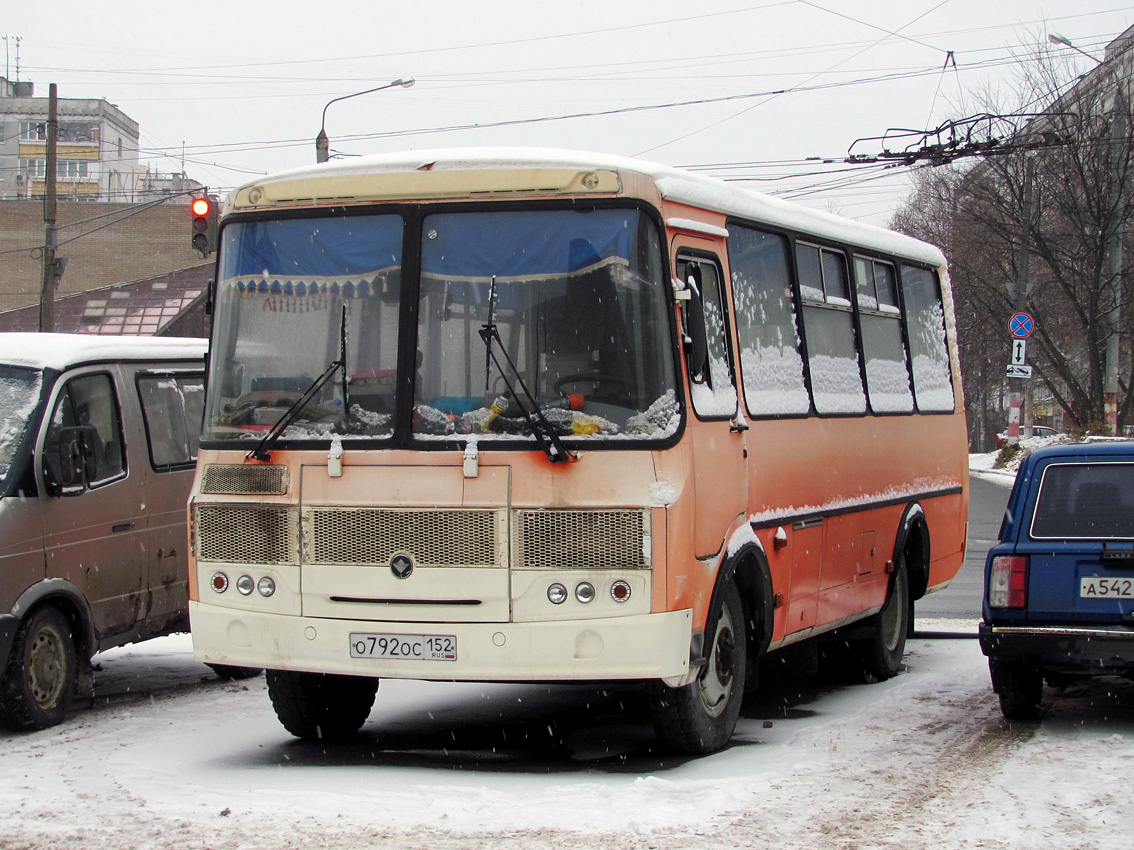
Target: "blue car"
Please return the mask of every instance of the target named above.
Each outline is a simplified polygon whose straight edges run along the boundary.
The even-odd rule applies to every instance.
[[[996,545],[989,551],[985,568],[985,589],[979,639],[1004,716],[1011,719],[1036,719],[1039,713],[1044,681],[1060,685],[1077,676],[1120,675],[1134,678],[1134,441],[1058,445],[1038,450],[1021,462]]]

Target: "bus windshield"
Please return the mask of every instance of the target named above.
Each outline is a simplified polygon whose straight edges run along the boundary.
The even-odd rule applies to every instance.
[[[420,240],[420,263],[412,291],[403,279],[404,219],[399,215],[339,215],[232,223],[223,230],[205,439],[257,439],[288,414],[283,440],[393,439],[397,422],[411,422],[409,438],[427,442],[452,439],[533,440],[533,427],[550,427],[560,437],[583,440],[664,438],[676,432],[679,416],[660,242],[655,222],[635,208],[447,212],[425,215],[409,240]],[[345,352],[345,367],[297,411],[288,410]],[[399,346],[412,347],[399,362],[414,365],[412,397],[398,393]],[[411,340],[400,318],[411,304],[402,304],[403,285],[408,299],[416,295],[417,332]],[[413,410],[398,417],[399,398]]]
[[[221,248],[214,334],[203,437],[207,439],[243,438],[259,440],[346,350],[347,393],[344,397],[341,373],[307,403],[283,436],[289,439],[325,439],[334,435],[375,438],[392,436],[397,362],[403,228],[400,215],[339,215],[236,223],[225,227]]]
[[[601,209],[442,213],[425,217],[422,233],[422,269],[418,316],[418,369],[413,422],[415,436],[425,439],[472,433],[491,439],[531,437],[533,404],[559,436],[591,439],[666,436],[677,428],[677,412],[672,355],[662,284],[662,264],[656,226],[637,209]],[[492,328],[494,343],[482,338],[481,328]]]

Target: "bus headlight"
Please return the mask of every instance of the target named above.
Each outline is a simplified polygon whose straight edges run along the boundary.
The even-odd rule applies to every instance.
[[[275,593],[276,587],[274,580],[270,576],[265,576],[260,578],[257,584],[257,589],[261,596],[266,597],[270,597]]]
[[[631,595],[631,587],[629,583],[623,580],[617,580],[611,587],[610,592],[611,596],[615,602],[622,603],[628,601]]]
[[[255,580],[250,576],[246,574],[240,576],[236,582],[236,589],[243,595],[248,596],[255,590]]]
[[[577,600],[581,603],[585,604],[589,603],[595,599],[596,593],[594,586],[589,582],[582,582],[575,587],[575,595]]]
[[[218,593],[223,593],[229,588],[229,580],[226,574],[218,571],[211,576],[210,583],[213,590]]]
[[[559,583],[553,583],[548,587],[547,594],[549,601],[556,605],[561,604],[566,601],[568,595],[566,587]]]

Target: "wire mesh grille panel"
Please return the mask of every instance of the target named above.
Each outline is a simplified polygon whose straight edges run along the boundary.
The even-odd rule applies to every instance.
[[[641,510],[519,510],[514,513],[514,569],[646,569],[650,568],[649,513]]]
[[[268,494],[281,495],[287,493],[287,466],[249,466],[210,464],[205,467],[202,479],[202,492],[208,494],[231,495],[259,495]]]
[[[201,505],[196,508],[196,522],[197,556],[200,560],[239,563],[272,564],[298,564],[298,511],[292,508],[283,508],[259,506]]]
[[[507,527],[498,520],[499,512],[491,510],[415,510],[331,508],[314,508],[303,511],[305,562],[316,564],[388,564],[395,553],[409,553],[418,566],[503,567],[505,547],[499,545]]]

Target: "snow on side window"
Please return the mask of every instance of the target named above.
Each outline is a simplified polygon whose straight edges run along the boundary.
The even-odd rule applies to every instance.
[[[716,266],[708,262],[687,261],[685,274],[691,278],[694,289],[699,291],[702,298],[709,366],[707,380],[691,382],[691,394],[694,408],[697,414],[704,417],[723,417],[736,415],[738,400],[728,356],[727,330],[720,276]]]
[[[867,390],[872,410],[877,413],[908,413],[913,411],[913,397],[894,286],[894,270],[891,265],[862,257],[855,257],[854,265],[864,354],[866,359]]]
[[[730,226],[729,251],[740,353],[741,372],[747,409],[750,416],[803,415],[810,410],[810,402],[806,388],[794,305],[792,297],[786,242],[782,237],[737,226]]]
[[[852,314],[847,297],[846,261],[841,253],[797,243],[796,252],[801,290],[824,292],[822,303],[804,302],[803,320],[813,396],[816,411],[822,414],[858,414],[866,412],[866,398],[863,389]]]
[[[952,412],[955,404],[945,332],[945,320],[939,285],[935,274],[929,270],[902,265],[901,283],[905,304],[907,333],[911,349],[914,390],[918,409],[924,412]]]

